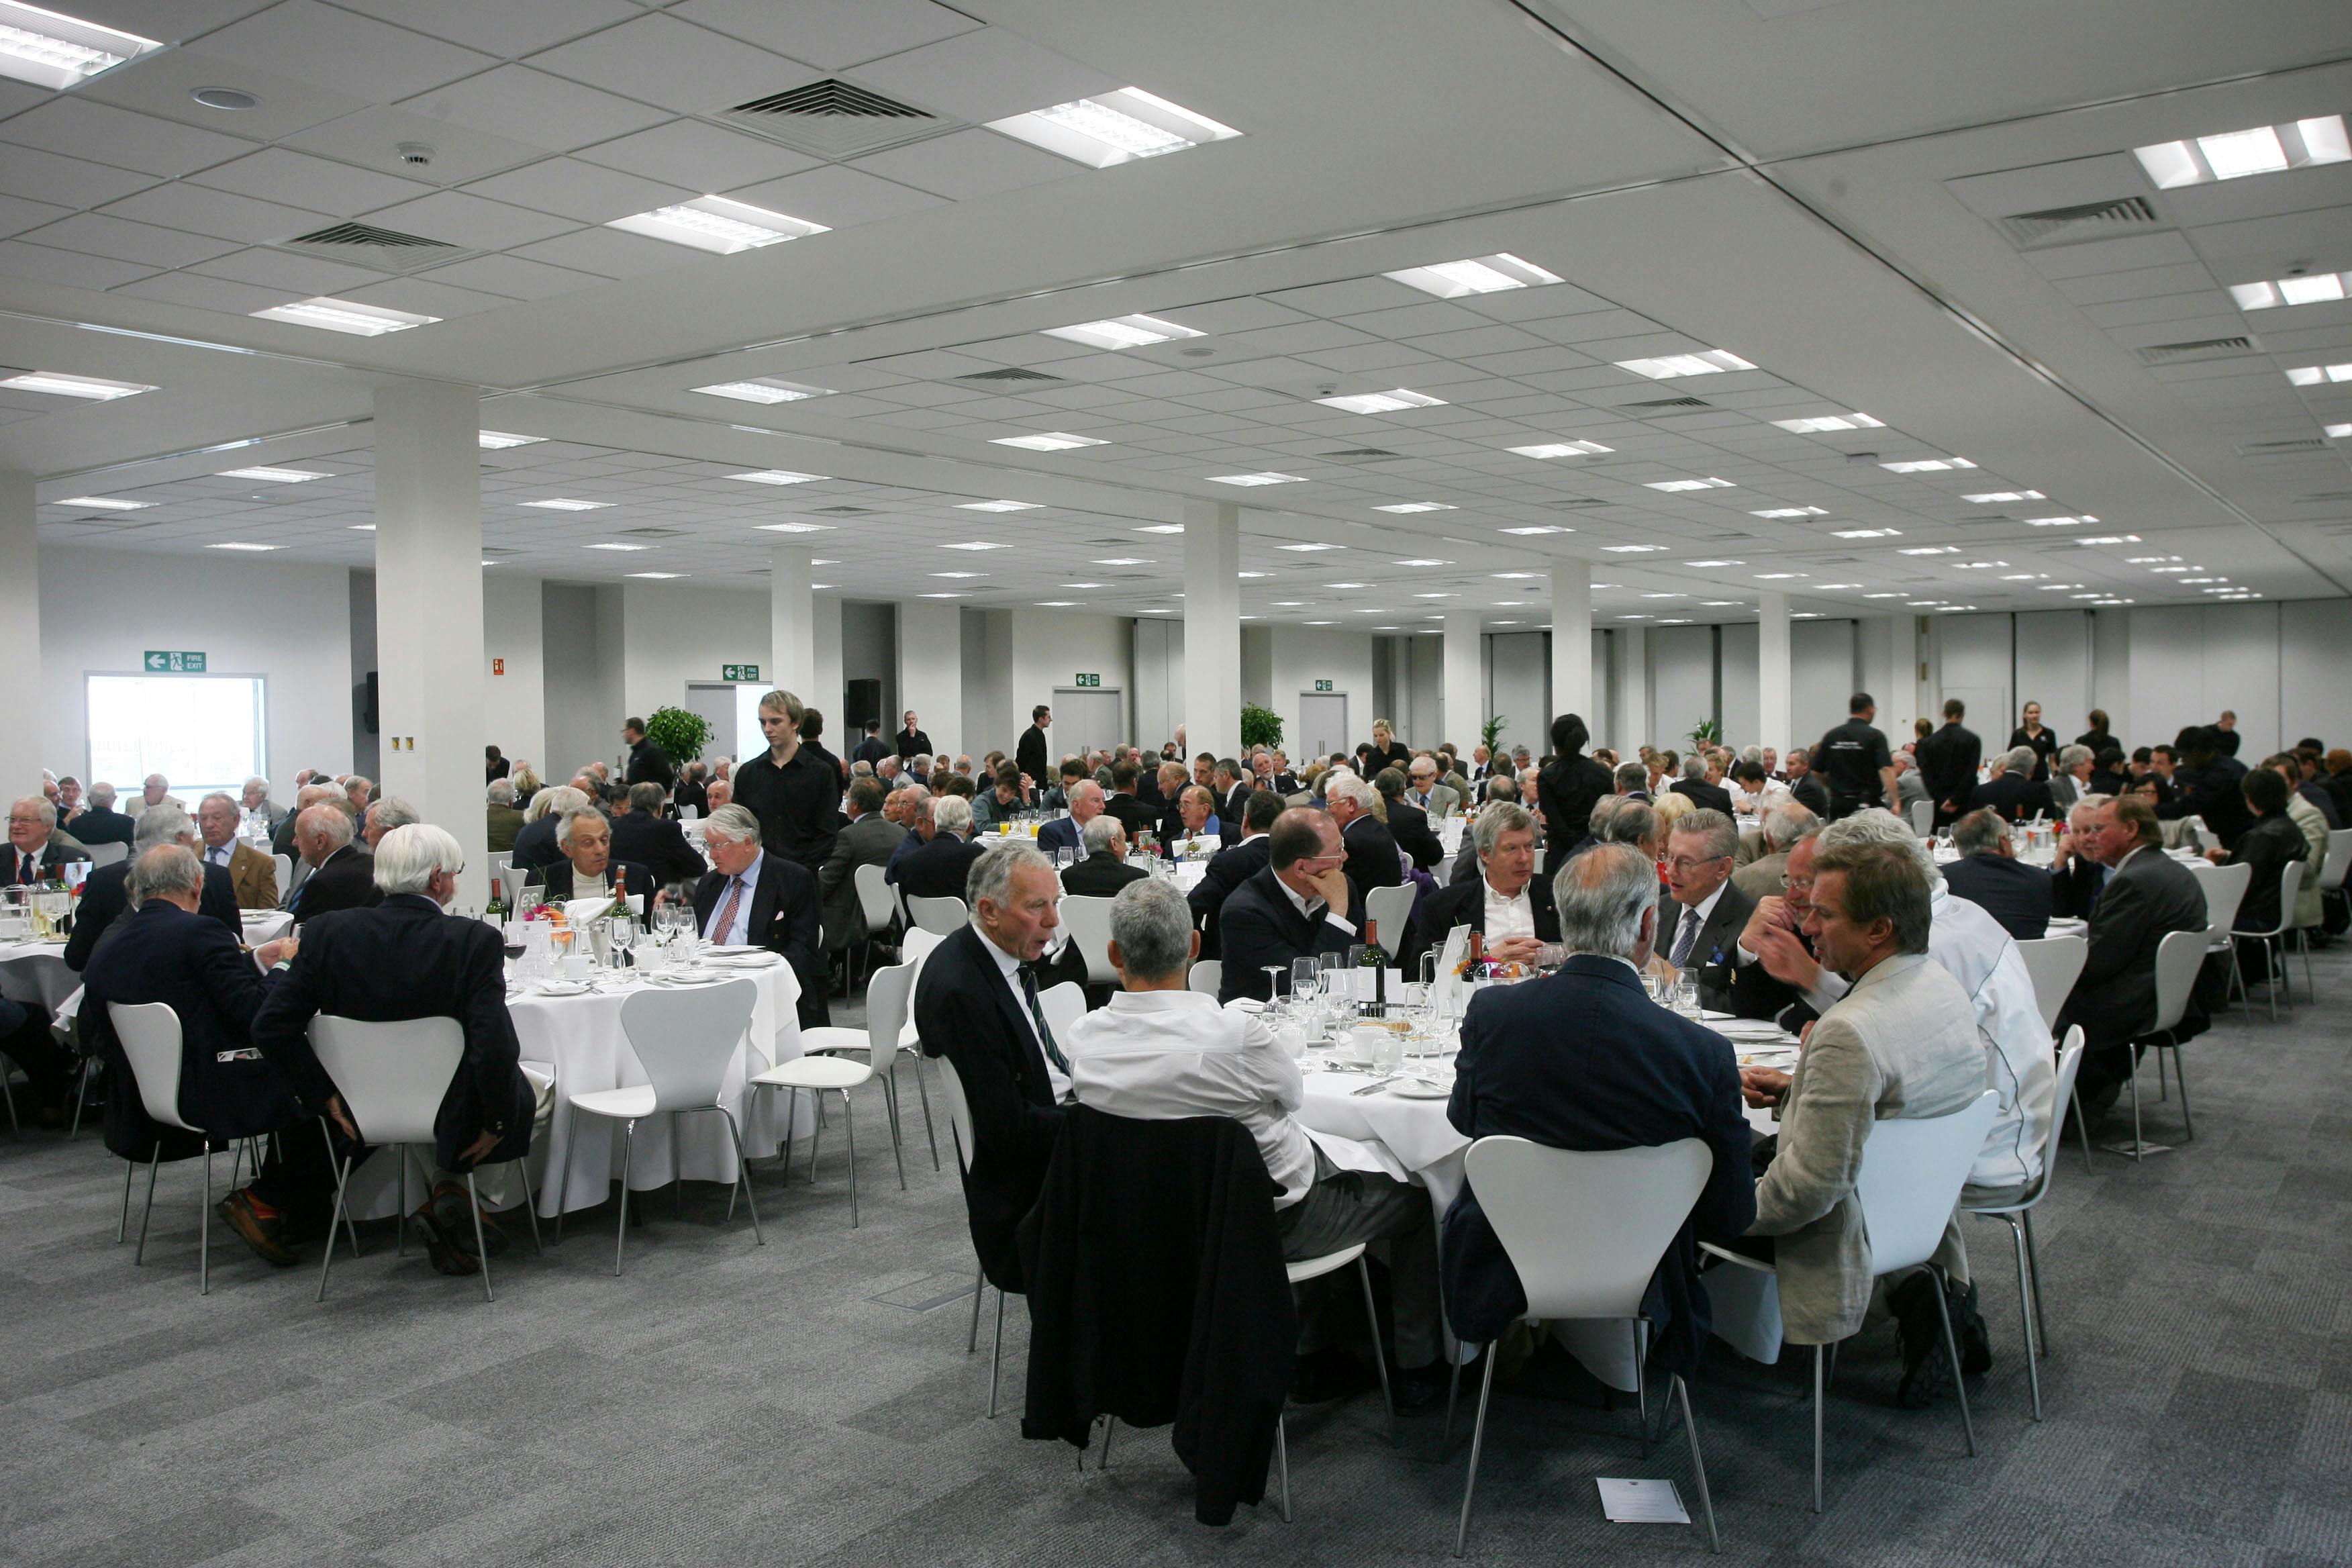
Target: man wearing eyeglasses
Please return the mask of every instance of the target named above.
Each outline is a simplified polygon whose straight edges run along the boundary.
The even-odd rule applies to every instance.
[[[1308,807],[1284,810],[1269,834],[1269,864],[1234,889],[1219,911],[1220,940],[1223,953],[1219,1004],[1244,998],[1269,1001],[1267,968],[1277,967],[1286,974],[1294,959],[1324,952],[1344,952],[1359,940],[1360,895],[1346,875],[1347,854],[1341,845],[1339,828],[1329,814]]]
[[[1668,839],[1665,889],[1659,907],[1660,950],[1675,971],[1696,974],[1703,1006],[1722,1011],[1738,1011],[1738,1002],[1752,1009],[1772,999],[1756,996],[1734,997],[1742,968],[1757,968],[1757,954],[1740,946],[1740,937],[1755,910],[1756,901],[1731,882],[1738,845],[1738,829],[1727,814],[1704,808],[1685,814],[1675,821]]]
[[[56,827],[57,809],[44,795],[35,795],[17,799],[10,806],[8,823],[9,857],[5,875],[0,885],[26,885],[59,879],[65,863],[89,858],[81,845]]]

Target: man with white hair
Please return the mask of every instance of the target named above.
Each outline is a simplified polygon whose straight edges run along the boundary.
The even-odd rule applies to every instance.
[[[297,859],[294,882],[298,888],[308,873],[308,868],[299,863],[299,848],[294,837],[300,813],[311,805],[327,801],[347,804],[348,798],[342,785],[330,779],[315,776],[310,784],[299,786],[294,806],[282,820],[270,843],[270,853],[292,856]],[[357,816],[354,812],[351,816],[356,831]]]
[[[612,855],[611,823],[592,805],[565,814],[557,824],[558,843],[563,858],[531,870],[526,883],[544,888],[546,900],[560,905],[573,899],[604,898],[624,889],[635,900],[641,915],[651,907],[650,901],[658,886],[652,869],[641,862],[620,861]]]
[[[1334,774],[1325,782],[1326,810],[1339,828],[1346,858],[1345,871],[1359,893],[1403,883],[1402,857],[1394,836],[1372,810],[1374,793],[1370,785],[1351,772]],[[1401,951],[1405,932],[1389,932],[1386,942],[1392,952]]]
[[[110,782],[96,781],[89,788],[87,807],[73,819],[74,837],[86,846],[105,843],[120,843],[129,847],[135,836],[135,816],[115,810],[117,793]]]
[[[371,863],[379,900],[371,907],[343,909],[306,918],[299,952],[253,1023],[253,1044],[284,1074],[305,1111],[329,1119],[346,1142],[337,1149],[341,1159],[354,1164],[368,1153],[333,1082],[314,1054],[307,1031],[322,1014],[372,1023],[451,1017],[461,1028],[464,1051],[436,1116],[435,1176],[418,1214],[434,1267],[446,1274],[476,1274],[482,1245],[498,1228],[481,1216],[468,1188],[486,1205],[503,1207],[505,1182],[475,1182],[476,1169],[522,1161],[550,1102],[551,1084],[536,1084],[520,1070],[517,1039],[506,1007],[502,940],[490,925],[446,915],[465,864],[455,837],[430,825],[408,824],[386,834]],[[276,1265],[294,1262],[285,1209],[247,1187],[221,1205],[223,1215],[257,1252]],[[314,1202],[321,1184],[331,1200],[333,1178],[310,1155],[300,1155],[314,1182],[307,1201]],[[316,1149],[311,1138],[280,1140],[291,1152]]]
[[[577,787],[567,784],[540,789],[532,797],[524,813],[524,825],[518,830],[513,842],[510,864],[520,875],[551,864],[565,858],[555,837],[563,817],[576,811],[594,808],[592,795]]]
[[[515,788],[509,777],[490,781],[486,790],[487,847],[491,854],[511,853],[518,835],[524,825],[524,815],[515,805]]]
[[[795,860],[762,849],[760,821],[745,807],[730,805],[713,811],[705,833],[705,846],[713,868],[698,879],[691,895],[698,932],[715,946],[766,949],[792,964],[799,982],[798,1018],[803,1029],[827,1026],[830,977],[821,931],[822,900],[816,878]]]
[[[1186,973],[1200,946],[1185,896],[1169,882],[1145,879],[1121,890],[1111,906],[1109,953],[1124,987],[1073,1027],[1066,1043],[1075,1100],[1106,1114],[1147,1121],[1222,1116],[1240,1121],[1251,1132],[1276,1187],[1276,1223],[1286,1261],[1320,1257],[1361,1244],[1387,1243],[1395,1310],[1396,1404],[1402,1412],[1427,1408],[1444,1393],[1433,1213],[1425,1192],[1378,1170],[1341,1169],[1296,1119],[1304,1099],[1301,1071],[1255,1012],[1221,1007],[1213,997],[1189,990]],[[1309,1311],[1299,1336],[1299,1398],[1336,1394],[1354,1382],[1343,1354],[1320,1348],[1323,1312]]]
[[[1036,847],[1049,856],[1063,850],[1080,851],[1081,836],[1087,823],[1103,813],[1106,795],[1101,786],[1087,777],[1072,781],[1067,787],[1068,816],[1045,823],[1036,837]]]
[[[1692,799],[1696,805],[1719,812],[1727,817],[1735,815],[1736,807],[1729,792],[1721,786],[1722,772],[1713,757],[1699,751],[1695,751],[1682,761],[1680,778],[1670,786],[1670,793],[1683,795]]]
[[[150,848],[173,844],[195,852],[202,844],[196,825],[176,807],[161,806],[141,813],[131,857],[111,865],[96,867],[85,881],[72,931],[62,956],[68,969],[82,973],[132,900],[129,879],[137,858]],[[242,939],[243,921],[230,874],[219,866],[204,866],[199,912]]]
[[[1084,858],[1063,872],[1061,879],[1065,895],[1097,898],[1113,897],[1129,884],[1150,876],[1142,868],[1126,864],[1129,847],[1123,826],[1108,816],[1097,815],[1087,823],[1082,837]]]
[[[142,806],[148,809],[159,805],[169,805],[184,811],[184,804],[170,795],[168,779],[161,773],[153,773],[145,777],[142,787]]]
[[[927,817],[931,831],[924,843],[895,864],[885,875],[908,897],[966,897],[966,883],[972,868],[991,851],[986,846],[971,841],[972,816],[970,800],[959,795],[945,795],[929,801]]]
[[[291,892],[287,908],[302,922],[326,912],[371,905],[382,898],[370,868],[370,853],[354,843],[354,823],[344,803],[329,800],[306,807],[297,817],[295,838],[303,862],[310,869]]]
[[[362,815],[362,837],[372,853],[386,834],[395,827],[419,822],[421,818],[414,807],[404,800],[393,796],[377,796],[366,808]]]
[[[200,799],[196,818],[204,845],[201,856],[205,864],[224,868],[230,877],[240,908],[274,910],[282,896],[276,884],[276,867],[271,858],[258,850],[239,833],[244,819],[238,803],[224,792],[213,792]]]
[[[240,797],[240,833],[258,843],[268,843],[288,813],[269,798],[269,782],[260,775],[253,775],[244,782]]]
[[[56,828],[57,809],[44,795],[31,795],[14,801],[9,808],[7,865],[0,885],[25,886],[60,880],[67,863],[89,858],[81,844]]]
[[[2021,744],[1994,758],[1988,767],[1988,776],[1968,798],[1968,811],[1990,808],[2011,824],[2056,816],[2057,810],[2047,784],[2034,783],[2032,774],[2040,758],[2032,746]]]

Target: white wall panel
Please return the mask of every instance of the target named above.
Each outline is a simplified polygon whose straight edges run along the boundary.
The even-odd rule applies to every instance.
[[[1056,688],[1072,688],[1079,672],[1098,676],[1100,689],[1118,692],[1120,713],[1118,735],[1132,735],[1133,639],[1128,616],[1014,608],[1009,612],[1012,632],[1011,739],[991,739],[987,747],[1012,751],[1019,734],[1028,727],[1031,710],[1039,703],[1053,703]],[[1049,744],[1055,758],[1068,748],[1049,730]]]
[[[2224,709],[2234,710],[2242,740],[2238,757],[2251,763],[2279,749],[2280,733],[2281,653],[2279,605],[2268,602],[2204,607],[2203,702],[2191,722],[2211,723]]]
[[[2169,742],[2180,728],[2213,717],[2204,711],[2204,607],[2142,607],[2133,611],[2130,658],[2131,710],[2121,738],[2126,748]],[[2122,715],[2110,715],[2124,723]]]
[[[2089,612],[2069,609],[2015,615],[2015,711],[2006,717],[1996,738],[1985,728],[1988,748],[2000,743],[2020,722],[2024,703],[2037,700],[2042,708],[2044,723],[2064,742],[2086,730],[2092,684],[2092,630]]]
[[[2319,738],[2334,747],[2352,743],[2352,600],[2284,602],[2279,605],[2282,745],[2307,736]]]
[[[1717,716],[1716,677],[1712,626],[1646,627],[1653,721],[1647,741],[1663,748],[1687,751],[1689,731],[1701,721]]]
[[[1549,666],[1548,641],[1544,633],[1496,634],[1488,638],[1492,659],[1488,707],[1489,716],[1500,716],[1505,721],[1498,736],[1498,744],[1507,749],[1524,745],[1539,757],[1547,747],[1550,714],[1548,710]]]
[[[1596,627],[1590,635],[1593,695],[1591,710],[1584,715],[1595,746],[1610,744],[1616,696],[1611,633]]]
[[[1967,727],[1984,738],[1989,750],[2005,741],[2015,724],[2013,617],[2008,615],[1962,615],[1940,617],[1935,625],[1939,645],[1939,668],[1931,717],[1940,721],[1942,702],[1956,697],[1968,708]],[[1910,736],[1889,730],[1891,742],[1898,744]]]
[[[1735,748],[1769,743],[1777,748],[1784,743],[1780,739],[1764,736],[1760,729],[1759,628],[1755,624],[1733,624],[1721,626],[1718,654],[1723,730],[1726,742]]]
[[[498,744],[508,757],[528,760],[537,771],[547,766],[546,690],[542,620],[542,581],[490,572],[484,576],[485,647],[485,732],[490,743]],[[491,660],[502,661],[503,674],[488,674]]]
[[[1294,763],[1299,762],[1299,697],[1315,692],[1317,680],[1331,680],[1333,693],[1349,696],[1349,746],[1370,739],[1373,683],[1373,636],[1367,634],[1321,628],[1276,626],[1272,630],[1270,707],[1283,719],[1286,750]]]
[[[1793,621],[1790,627],[1792,734],[1785,737],[1764,737],[1763,742],[1784,753],[1791,746],[1810,746],[1847,717],[1847,701],[1856,689],[1857,623],[1844,620]],[[1908,736],[1892,736],[1896,744]]]

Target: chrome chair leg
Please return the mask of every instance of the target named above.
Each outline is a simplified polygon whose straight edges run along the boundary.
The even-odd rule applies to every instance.
[[[345,1156],[336,1164],[336,1196],[333,1209],[331,1213],[328,1243],[323,1252],[320,1275],[314,1300],[322,1302],[331,1268],[335,1222],[340,1218],[350,1224],[345,1205],[350,1162]]]
[[[514,1163],[525,1194],[525,1208],[533,1239],[535,1256],[544,1256],[544,1250],[537,1220],[535,1195],[528,1173],[528,1154]]]
[[[1277,1419],[1276,1447],[1279,1479],[1279,1492],[1281,1517],[1286,1524],[1293,1521],[1290,1493],[1290,1478],[1286,1449],[1286,1421],[1278,1414]]]
[[[2032,1269],[2023,1229],[2016,1215],[2001,1215],[2011,1228],[2017,1264],[2023,1336],[2027,1352],[2032,1420],[2039,1422],[2042,1417],[2042,1400],[2039,1384],[2038,1363],[2042,1353],[2037,1341]]]
[[[848,1155],[848,1173],[852,1228],[858,1227],[858,1201],[855,1155],[854,1110],[849,1102],[849,1093],[845,1089],[843,1095],[845,1104],[844,1114],[844,1128]]]
[[[1380,1379],[1384,1408],[1389,1417],[1391,1444],[1394,1446],[1397,1439],[1397,1419],[1387,1363],[1387,1358],[1380,1344],[1378,1318],[1367,1265],[1363,1255],[1359,1254],[1357,1264],[1367,1316],[1367,1322]]]
[[[1109,1466],[1112,1441],[1116,1427],[1116,1416],[1106,1416],[1102,1447],[1097,1465],[1098,1471],[1107,1471]]]
[[[940,1172],[941,1168],[925,1083],[922,1054],[919,1051],[909,1053],[912,1061],[926,1126],[927,1140],[936,1173]]]
[[[124,1163],[124,1184],[116,1240],[118,1245],[127,1238],[127,1217],[132,1174],[135,1169],[136,1160],[125,1159]]]
[[[755,1233],[755,1245],[764,1246],[764,1237],[756,1208],[756,1197],[751,1186],[750,1174],[739,1127],[731,1112],[720,1105],[719,1110],[727,1123],[737,1152],[738,1170],[737,1186],[740,1190],[751,1216]],[[730,1191],[730,1216],[733,1198]]]
[[[2042,1292],[2038,1271],[2038,1248],[2032,1228],[2032,1211],[2027,1208],[2019,1216],[2023,1234],[2028,1269],[2032,1283],[2033,1305],[2036,1326],[2036,1342],[2042,1354],[2047,1357],[2049,1343]]]
[[[971,1315],[968,1338],[967,1354],[976,1353],[977,1344],[977,1331],[986,1287],[984,1270],[976,1270]]]
[[[1472,1515],[1476,1474],[1483,1448],[1483,1428],[1488,1407],[1496,1357],[1491,1343],[1487,1346],[1477,1411],[1475,1418],[1473,1440],[1465,1479],[1464,1497],[1453,1554],[1457,1559],[1465,1555],[1467,1528]]]
[[[1972,1458],[1976,1453],[1972,1419],[1966,1392],[1963,1373],[1950,1320],[1945,1288],[1946,1282],[1941,1271],[1931,1268],[1927,1272],[1936,1289],[1943,1334],[1955,1382],[1955,1390],[1963,1421],[1967,1452]]]
[[[797,1110],[797,1089],[787,1086],[785,1109],[786,1132],[779,1165],[782,1184],[788,1186]]]
[[[2193,1120],[2190,1110],[2189,1092],[2186,1084],[2185,1060],[2182,1057],[2176,1035],[2170,1047],[2174,1058],[2174,1076],[2181,1091],[2185,1139],[2194,1139]]]
[[[155,1145],[150,1162],[150,1176],[142,1213],[142,1230],[134,1255],[134,1268],[143,1264],[143,1248],[149,1227],[155,1181],[160,1160],[160,1139]]]
[[[899,1110],[894,1073],[881,1079],[885,1098],[899,1184],[902,1192],[908,1190],[905,1177]]]
[[[405,1145],[394,1147],[392,1152],[395,1160],[396,1184],[395,1232],[396,1239],[396,1257],[404,1258],[405,1233],[409,1218],[405,1199],[408,1151]]]
[[[679,1124],[679,1113],[674,1110],[670,1115],[669,1120],[674,1171],[674,1219],[683,1220],[683,1146]]]
[[[203,1166],[203,1207],[200,1213],[200,1295],[209,1295],[209,1239],[212,1218],[211,1181],[212,1152],[208,1139],[200,1156]]]
[[[619,1277],[622,1272],[630,1187],[629,1181],[633,1161],[635,1120],[629,1120],[625,1124],[625,1157],[617,1208],[614,1277]]]
[[[482,1281],[486,1301],[495,1300],[490,1279],[490,1269],[474,1173],[469,1169],[467,1173],[467,1186],[469,1207],[477,1241],[477,1260]]]
[[[1447,1404],[1441,1445],[1441,1462],[1450,1462],[1452,1432],[1460,1384],[1461,1356],[1464,1347],[1457,1342],[1454,1348],[1451,1360]]]
[[[809,1171],[809,1181],[812,1185],[815,1184],[822,1134],[827,1121],[824,1112],[824,1099],[821,1091],[811,1091],[815,1112],[813,1123]]]
[[[572,1135],[567,1142],[565,1164],[559,1175],[555,1239],[560,1246],[568,1205],[568,1198],[575,1152],[582,1141],[579,1112],[575,1112],[572,1118]],[[607,1138],[606,1165],[609,1172],[609,1132]]]
[[[1677,1373],[1672,1376],[1671,1391],[1680,1401],[1684,1425],[1694,1468],[1694,1475],[1711,1552],[1720,1553],[1720,1543],[1701,1450],[1685,1380]]]
[[[2134,1053],[2134,1058],[2130,1065],[2130,1084],[2133,1111],[2133,1143],[2132,1157],[2136,1164],[2143,1162],[2143,1147],[2140,1100],[2137,1078],[2138,1063],[2137,1055],[2137,1047],[2136,1043],[2130,1047]]]
[[[1812,1511],[1819,1515],[1822,1510],[1824,1369],[1826,1347],[1817,1344],[1814,1348],[1812,1402],[1813,1433],[1813,1492]]]
[[[997,1412],[1004,1310],[1004,1292],[1000,1289],[997,1299],[993,1343],[992,1353],[990,1391],[987,1418],[992,1420],[996,1417]]]
[[[1641,1429],[1641,1455],[1645,1459],[1649,1457],[1651,1435],[1646,1405],[1646,1383],[1641,1330],[1638,1320],[1628,1320],[1629,1336],[1633,1343],[1633,1369],[1636,1382],[1637,1413]]]
[[[2072,1098],[2072,1110],[2082,1149],[2086,1175],[2095,1174],[2091,1155],[2091,1143],[2088,1136],[2086,1121],[2078,1089]]]

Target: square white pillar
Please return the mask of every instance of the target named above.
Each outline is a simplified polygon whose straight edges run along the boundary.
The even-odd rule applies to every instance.
[[[1580,560],[1558,562],[1551,572],[1551,713],[1542,716],[1541,731],[1548,736],[1552,718],[1563,713],[1575,713],[1589,720],[1593,710],[1591,575],[1591,564]]]
[[[1890,737],[1890,745],[1898,747],[1911,738],[1914,721],[1920,715],[1918,660],[1920,657],[1916,618],[1908,613],[1891,616],[1887,665],[1878,671],[1865,671],[1867,680],[1879,683],[1879,689],[1864,685],[1879,704],[1877,727]]]
[[[963,679],[961,611],[955,603],[908,600],[898,602],[898,672],[899,712],[885,714],[885,735],[900,731],[904,710],[912,710],[934,747],[952,757],[962,742]]]
[[[770,686],[797,695],[804,705],[828,710],[835,704],[823,698],[816,686],[816,643],[812,589],[812,550],[803,545],[778,545],[771,551],[772,627]]]
[[[1761,592],[1759,596],[1759,714],[1755,742],[1781,752],[1792,743],[1790,622],[1787,595],[1778,592]]]
[[[1458,609],[1447,612],[1444,621],[1440,738],[1452,741],[1460,747],[1466,766],[1471,749],[1479,743],[1479,732],[1486,718],[1483,655],[1482,615],[1478,610]]]
[[[488,859],[482,774],[488,669],[484,644],[478,394],[472,387],[399,384],[378,388],[374,399],[376,587],[382,792],[407,799],[423,819],[454,835],[467,858],[457,902],[478,908],[488,898]]]
[[[1211,751],[1223,757],[1238,752],[1241,674],[1239,605],[1239,508],[1231,502],[1187,501],[1184,536],[1184,589],[1183,720],[1188,754]]]
[[[1615,627],[1610,634],[1615,642],[1618,681],[1616,697],[1612,708],[1612,733],[1614,746],[1622,759],[1633,758],[1641,745],[1656,742],[1650,730],[1650,699],[1645,628],[1637,626]]]
[[[0,469],[0,668],[13,671],[17,696],[7,725],[0,728],[0,801],[38,792],[42,767],[42,718],[44,708],[36,501],[33,475],[26,472]]]

